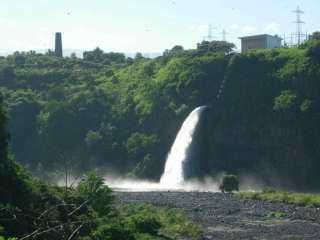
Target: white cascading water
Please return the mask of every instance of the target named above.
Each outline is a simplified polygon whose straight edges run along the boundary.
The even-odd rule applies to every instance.
[[[184,177],[183,166],[184,162],[187,158],[188,150],[192,143],[194,133],[200,119],[202,110],[207,107],[203,106],[197,108],[191,112],[184,122],[178,133],[176,138],[172,146],[166,161],[165,169],[160,181],[160,185],[166,187],[178,187],[184,184]]]

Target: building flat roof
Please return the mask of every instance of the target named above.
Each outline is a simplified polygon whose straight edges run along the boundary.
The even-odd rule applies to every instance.
[[[264,34],[261,34],[257,35],[253,35],[249,36],[239,37],[239,39],[254,39],[258,38],[269,37],[278,38],[282,40],[282,39],[281,37],[277,35]]]

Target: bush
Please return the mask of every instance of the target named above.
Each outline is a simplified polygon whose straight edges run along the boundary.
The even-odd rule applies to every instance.
[[[239,191],[239,180],[237,176],[233,175],[225,175],[222,180],[221,184],[220,184],[219,188],[222,192],[226,192]]]
[[[286,91],[282,91],[280,95],[274,99],[274,103],[273,110],[276,111],[282,111],[291,109],[295,104],[296,103],[297,95],[296,93],[290,90],[284,90]]]
[[[99,227],[98,227],[97,231],[94,232],[93,237],[94,240],[135,240],[135,238],[131,231],[127,229],[123,226],[120,224],[110,224],[106,225],[103,225]]]
[[[104,184],[104,179],[100,176],[98,176],[95,172],[91,172],[86,175],[84,179],[80,182],[76,190],[79,196],[80,197],[84,199],[90,199],[90,204],[93,210],[95,210],[99,216],[103,216],[108,215],[111,210],[111,204],[113,200],[112,191],[108,186]]]
[[[287,214],[285,212],[275,211],[276,212],[271,212],[266,216],[269,218],[276,218],[280,219],[278,218],[283,218],[287,217]]]
[[[270,187],[266,187],[262,190],[262,192],[267,194],[270,193],[268,194],[272,193],[276,193],[276,190]]]
[[[132,222],[133,220],[135,230],[138,232],[143,233],[147,233],[151,235],[157,235],[160,228],[161,228],[161,224],[159,220],[154,216],[147,216],[140,215],[133,217]]]
[[[200,239],[202,235],[202,231],[198,225],[189,222],[185,214],[171,209],[157,208],[151,205],[145,204],[127,204],[129,205],[124,205],[119,208],[120,215],[122,218],[125,226],[135,235],[136,239],[142,240],[153,239],[196,239]]]

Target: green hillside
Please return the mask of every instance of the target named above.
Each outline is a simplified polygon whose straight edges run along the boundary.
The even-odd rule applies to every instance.
[[[270,184],[299,185],[304,188],[316,187],[319,180],[320,160],[319,146],[320,130],[319,120],[320,106],[320,41],[316,32],[309,41],[299,48],[251,51],[243,54],[234,53],[232,44],[224,42],[202,42],[193,50],[184,50],[180,45],[164,52],[163,56],[153,59],[144,58],[139,54],[133,59],[118,53],[105,53],[99,49],[85,53],[83,59],[75,58],[58,58],[50,54],[16,53],[0,60],[0,85],[9,116],[9,130],[12,134],[11,147],[17,161],[45,179],[52,175],[52,170],[61,171],[67,167],[76,173],[96,169],[111,169],[121,174],[130,174],[142,178],[158,179],[163,171],[166,156],[181,124],[190,111],[200,105],[211,105],[212,109],[208,124],[208,175],[224,171],[235,173],[255,173]],[[219,87],[223,80],[225,83],[220,100],[216,99]]]

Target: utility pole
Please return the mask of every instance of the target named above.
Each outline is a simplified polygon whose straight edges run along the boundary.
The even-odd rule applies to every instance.
[[[303,20],[302,22],[301,15],[305,13],[301,10],[299,6],[298,5],[295,11],[293,11],[296,15],[296,21],[293,22],[296,24],[296,33],[297,45],[299,46],[301,43],[303,39],[302,26],[302,25],[306,23]]]
[[[208,35],[204,37],[205,42],[206,41],[210,41],[210,43],[213,39],[212,29],[213,30],[214,29],[210,23],[208,26]]]
[[[226,41],[226,35],[229,34],[224,28],[221,34],[222,34],[222,41]]]

